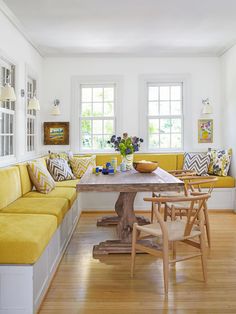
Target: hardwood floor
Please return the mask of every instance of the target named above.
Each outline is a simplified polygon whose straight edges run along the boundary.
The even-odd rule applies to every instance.
[[[170,273],[170,283],[168,300],[164,295],[162,271],[162,260],[143,254],[137,255],[135,278],[130,280],[130,254],[103,256],[100,260],[92,258],[92,246],[103,240],[114,238],[116,234],[114,227],[96,227],[96,220],[102,214],[82,214],[81,218],[56,274],[49,290],[41,307],[40,314],[88,314],[92,313],[103,314],[116,314],[124,312],[131,314],[143,314],[175,313],[180,314],[204,313],[215,314],[236,313],[236,215],[232,213],[216,213],[210,213],[210,218],[212,237],[212,248],[208,253],[208,284],[203,283],[200,258],[177,263],[176,268],[172,267]],[[177,249],[177,253],[186,252],[187,246],[181,243]]]

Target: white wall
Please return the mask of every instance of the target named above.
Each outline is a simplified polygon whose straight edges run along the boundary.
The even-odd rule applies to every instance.
[[[139,100],[139,77],[142,75],[162,75],[173,74],[178,75],[187,74],[190,78],[189,93],[186,105],[185,128],[185,150],[194,151],[206,151],[209,146],[214,147],[221,147],[222,142],[221,103],[220,58],[87,58],[45,58],[43,65],[44,80],[43,83],[43,96],[41,116],[41,121],[70,121],[71,97],[71,78],[74,76],[102,76],[106,75],[119,76],[123,77],[123,90],[122,109],[123,131],[127,131],[131,135],[139,134],[139,114],[138,110]],[[202,98],[209,98],[214,108],[214,114],[205,118],[214,118],[214,143],[210,145],[208,144],[198,144],[197,131],[197,119],[204,118],[201,114]],[[58,117],[51,116],[49,112],[55,98],[59,98],[61,102],[61,107],[62,115]],[[69,147],[53,147],[54,150],[69,149]],[[46,151],[49,147],[41,147]]]
[[[233,147],[233,154],[231,167],[231,171],[232,175],[236,176],[236,156],[235,158],[236,150],[236,131],[235,127],[236,121],[236,86],[235,88],[236,80],[236,45],[232,48],[221,57],[222,73],[222,88],[223,92],[222,103],[223,115],[221,119],[223,135],[223,145],[226,147]]]
[[[20,89],[26,89],[26,80],[27,72],[36,77],[38,82],[38,93],[39,99],[41,99],[40,95],[41,91],[42,79],[42,57],[38,53],[28,42],[2,12],[0,10],[0,29],[1,35],[0,50],[0,54],[11,62],[16,65],[16,95],[17,93],[16,110],[17,115],[16,122],[16,152],[17,160],[23,160],[29,157],[26,152],[26,147],[25,143],[26,139],[26,123],[25,114],[26,110],[25,103],[25,99],[20,96]],[[39,135],[39,140],[38,147],[42,143]],[[1,167],[4,163],[0,161],[0,165]],[[9,159],[5,162],[9,164]]]

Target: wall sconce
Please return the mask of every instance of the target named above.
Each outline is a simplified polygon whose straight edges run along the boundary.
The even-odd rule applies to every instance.
[[[59,106],[60,102],[58,99],[55,99],[54,102],[53,109],[52,107],[51,115],[60,115],[61,114]]]
[[[6,83],[4,87],[1,88],[1,101],[16,101],[16,96],[14,88],[10,85],[10,80],[9,75],[6,79]]]
[[[28,105],[28,109],[30,110],[34,109],[34,110],[38,111],[40,110],[40,106],[39,101],[36,97],[36,92],[35,90],[34,95],[29,101]]]
[[[203,106],[202,109],[202,114],[211,114],[213,113],[213,109],[209,102],[209,99],[207,98],[204,100],[203,98],[202,102]]]

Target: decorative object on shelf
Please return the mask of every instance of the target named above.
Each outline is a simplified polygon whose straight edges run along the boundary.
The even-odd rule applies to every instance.
[[[51,115],[60,115],[61,114],[59,106],[60,102],[60,100],[59,99],[55,99],[54,102],[53,109],[52,107]]]
[[[149,161],[143,160],[141,161],[133,162],[133,166],[135,170],[141,173],[150,173],[156,170],[158,166],[158,162],[153,161]]]
[[[29,110],[34,110],[38,111],[40,110],[40,106],[39,101],[36,97],[36,90],[34,93],[34,96],[29,100],[28,107]]]
[[[209,98],[205,98],[207,99],[203,99],[202,102],[203,105],[202,110],[202,114],[211,114],[213,113],[213,109],[211,105],[210,106]]]
[[[10,81],[10,77],[8,76],[7,75],[6,82],[5,86],[1,88],[1,101],[16,101],[16,96],[14,88],[11,86]]]
[[[123,139],[119,136],[113,135],[108,143],[109,144],[116,150],[114,151],[118,151],[121,153],[122,157],[122,163],[123,161],[126,165],[126,169],[130,171],[133,167],[133,154],[139,150],[140,145],[143,141],[143,139],[135,136],[134,137],[128,136],[128,134],[127,133],[123,133]]]
[[[202,119],[198,120],[198,143],[212,143],[213,141],[213,119]]]
[[[44,122],[44,145],[68,145],[69,143],[69,122]]]

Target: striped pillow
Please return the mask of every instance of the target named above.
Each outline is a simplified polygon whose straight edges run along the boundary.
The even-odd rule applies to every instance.
[[[185,153],[184,156],[184,161],[183,170],[192,170],[196,172],[198,176],[199,175],[206,175],[208,171],[208,169],[210,162],[210,157],[208,154],[202,153]]]
[[[33,162],[33,161],[28,163],[27,167],[31,180],[35,187],[38,192],[46,194],[50,192],[51,190],[55,188],[55,183],[53,179],[47,169],[42,162],[38,161]]]
[[[70,159],[70,163],[72,170],[73,174],[77,177],[75,178],[81,178],[88,168],[91,167],[91,168],[96,166],[96,155],[93,155],[89,157],[74,157]]]
[[[76,179],[71,170],[66,160],[61,158],[56,158],[54,159],[48,159],[47,162],[47,166],[48,170],[55,181],[62,181]]]

